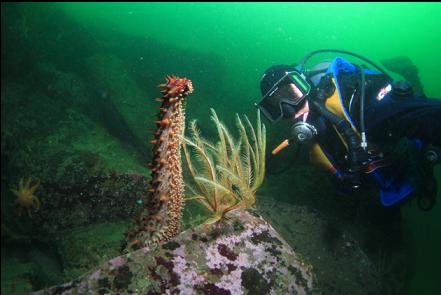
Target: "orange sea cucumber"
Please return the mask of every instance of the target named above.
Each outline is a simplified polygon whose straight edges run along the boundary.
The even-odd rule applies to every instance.
[[[138,249],[147,245],[170,239],[178,233],[180,229],[184,199],[184,186],[181,163],[181,140],[180,136],[184,134],[185,123],[184,100],[193,90],[192,82],[186,78],[180,78],[173,76],[166,76],[166,83],[158,86],[162,89],[162,97],[156,100],[162,103],[158,113],[157,128],[152,141],[153,147],[153,159],[151,165],[152,177],[148,191],[148,196],[141,213],[126,234],[126,249],[131,250]]]

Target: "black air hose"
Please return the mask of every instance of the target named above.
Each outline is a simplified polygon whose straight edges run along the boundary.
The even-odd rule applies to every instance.
[[[365,84],[366,82],[365,75],[364,71],[362,67],[358,66],[358,68],[360,71],[361,94],[360,99],[360,122],[361,142],[361,146],[365,151],[367,147],[367,142],[365,126],[364,110],[365,108]]]
[[[313,100],[312,102],[317,108],[320,114],[322,115],[333,124],[335,125],[337,129],[344,137],[348,145],[349,151],[350,170],[352,178],[352,184],[353,188],[357,188],[361,185],[360,176],[360,166],[359,164],[361,159],[359,159],[360,151],[360,143],[357,135],[352,128],[352,127],[346,119],[342,119],[333,113],[328,110],[322,103],[317,100]]]

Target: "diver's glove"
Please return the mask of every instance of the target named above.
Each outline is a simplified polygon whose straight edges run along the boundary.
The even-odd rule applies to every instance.
[[[358,190],[361,186],[360,175],[359,173],[352,173],[348,171],[347,171],[337,176],[339,177],[333,177],[332,176],[331,181],[335,187],[338,194],[344,196],[348,196],[354,195],[354,193],[358,191]]]
[[[361,186],[362,184],[361,179],[361,175],[360,171],[353,171],[349,170],[348,172],[343,174],[341,178],[342,178],[344,185],[345,186],[350,188],[353,190],[358,190]]]
[[[347,173],[344,177],[346,181],[350,182],[352,189],[358,189],[362,186],[361,176],[362,172],[369,163],[369,155],[367,151],[360,147],[352,150],[349,158],[350,162],[350,166]]]

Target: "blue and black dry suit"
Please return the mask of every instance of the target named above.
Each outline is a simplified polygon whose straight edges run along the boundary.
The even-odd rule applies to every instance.
[[[392,153],[387,154],[387,147],[390,142],[394,146],[405,138],[410,142],[411,150],[421,154],[425,147],[432,145],[441,147],[441,101],[411,94],[404,95],[393,90],[391,78],[383,73],[361,68],[337,56],[332,62],[318,84],[316,97],[310,105],[310,111],[307,122],[316,127],[317,131],[316,139],[310,149],[311,160],[317,163],[333,173],[336,177],[344,182],[376,183],[380,189],[380,199],[383,206],[391,206],[400,202],[417,190],[419,184],[397,162]],[[364,108],[364,121],[369,147],[365,150],[360,147],[360,105],[361,91],[360,70],[364,70],[365,85]],[[421,158],[411,156],[415,159]]]

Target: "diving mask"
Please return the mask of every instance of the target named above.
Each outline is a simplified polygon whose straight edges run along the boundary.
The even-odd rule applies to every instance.
[[[311,86],[307,81],[304,75],[296,71],[289,71],[282,78],[278,80],[256,105],[260,109],[267,119],[273,123],[278,121],[283,117],[289,117],[293,112],[311,91]]]

